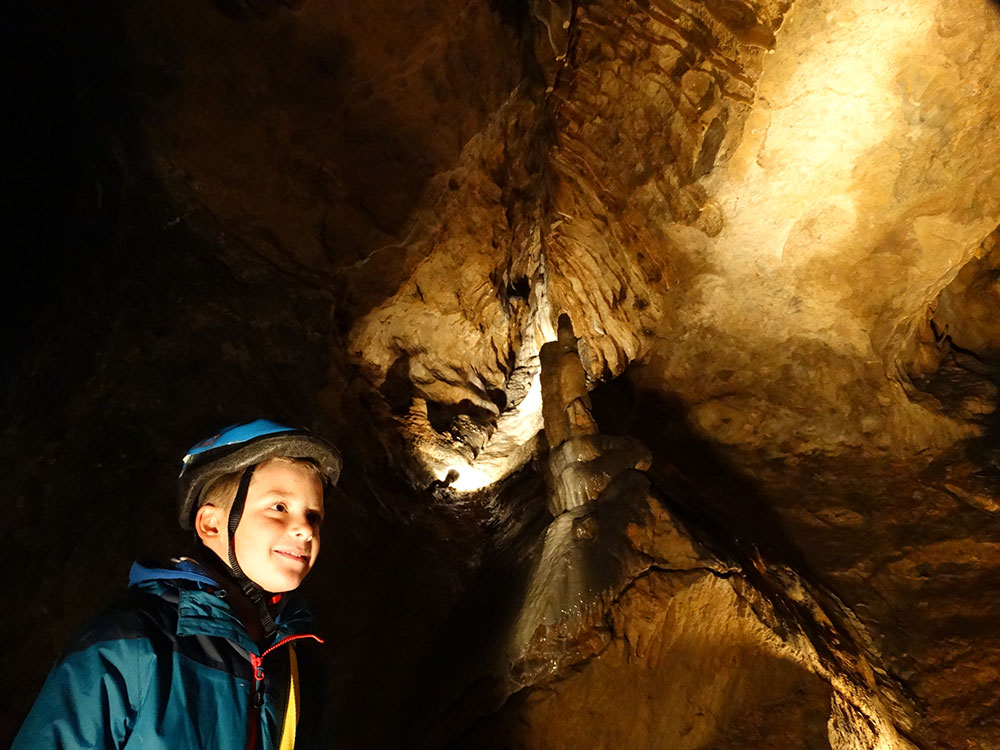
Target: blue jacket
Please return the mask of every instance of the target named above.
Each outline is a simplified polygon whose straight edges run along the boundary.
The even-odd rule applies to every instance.
[[[128,600],[99,615],[77,635],[53,669],[13,743],[12,750],[34,750],[90,748],[142,748],[146,750],[216,750],[277,749],[289,691],[289,647],[297,647],[301,694],[296,749],[320,745],[322,700],[313,667],[319,662],[309,645],[319,639],[308,635],[311,618],[298,597],[292,596],[275,620],[279,631],[267,649],[259,649],[227,603],[225,592],[204,568],[185,559],[157,569],[136,562],[131,571]]]

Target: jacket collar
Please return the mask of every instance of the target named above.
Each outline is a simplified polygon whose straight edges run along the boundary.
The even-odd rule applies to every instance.
[[[248,635],[244,626],[228,603],[225,591],[207,569],[190,558],[181,558],[163,566],[137,560],[131,569],[129,588],[145,591],[176,603],[178,614],[177,635],[182,636],[212,636],[225,638],[251,653],[258,654],[260,649]],[[275,619],[278,629],[273,642],[277,642],[289,636],[307,633],[312,625],[312,618],[301,597],[293,592],[285,595],[289,599]]]

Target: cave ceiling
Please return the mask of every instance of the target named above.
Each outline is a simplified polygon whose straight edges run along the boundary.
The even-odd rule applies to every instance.
[[[146,221],[184,227],[231,282],[275,289],[243,304],[274,325],[258,328],[271,378],[232,386],[272,388],[308,359],[293,414],[311,410],[357,461],[359,475],[378,475],[386,464],[417,494],[448,480],[437,501],[494,513],[497,487],[522,480],[544,451],[540,348],[555,339],[559,315],[571,318],[596,420],[606,432],[640,438],[650,450],[649,475],[661,492],[827,590],[865,635],[867,657],[892,687],[898,738],[877,747],[1000,748],[998,599],[1000,438],[997,420],[1000,278],[1000,9],[988,0],[802,0],[430,2],[141,0],[116,9],[117,64],[124,66],[133,144],[108,145],[120,174],[140,168],[164,213]],[[567,701],[600,703],[601,687],[630,679],[597,661],[566,687]],[[650,580],[644,601],[736,608],[711,582],[676,595]],[[813,729],[835,719],[788,711],[801,735],[781,735],[784,746],[811,747]],[[539,727],[559,726],[560,706],[529,698],[522,715]],[[585,738],[539,730],[525,747],[587,746]],[[185,322],[212,347],[219,316],[207,310]],[[733,617],[714,636],[749,639]],[[762,661],[746,668],[763,676],[773,668]],[[774,684],[797,679],[781,666]],[[630,748],[648,746],[624,729]],[[457,542],[450,554],[475,556]],[[67,397],[71,414],[87,410]]]

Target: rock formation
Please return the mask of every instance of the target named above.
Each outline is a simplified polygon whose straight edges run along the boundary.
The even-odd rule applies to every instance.
[[[323,559],[308,593],[328,626],[333,747],[899,748],[985,750],[1000,747],[998,585],[1000,174],[1000,8],[991,0],[916,0],[892,6],[870,0],[492,0],[403,3],[380,0],[163,0],[75,5],[58,1],[21,7],[15,16],[14,265],[4,299],[9,339],[1,455],[7,475],[7,595],[24,613],[8,625],[0,670],[24,686],[2,702],[0,741],[12,733],[60,646],[90,611],[117,598],[132,557],[174,555],[188,543],[171,525],[173,460],[220,423],[261,415],[313,426],[340,443],[347,458],[343,502],[331,512]]]

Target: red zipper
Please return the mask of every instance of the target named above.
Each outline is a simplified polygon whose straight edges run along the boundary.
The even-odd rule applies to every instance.
[[[281,646],[298,639],[311,638],[322,644],[326,642],[319,637],[313,634],[299,634],[295,635],[289,636],[274,644],[262,653],[258,660],[259,662],[267,655]],[[251,655],[251,660],[253,664],[253,655]]]
[[[289,636],[274,644],[259,655],[249,653],[250,661],[254,671],[254,686],[251,696],[246,750],[256,750],[260,711],[263,701],[263,694],[261,688],[265,675],[262,665],[263,658],[276,649],[295,640],[306,638],[311,638],[322,644],[324,640],[313,634],[300,634]]]

